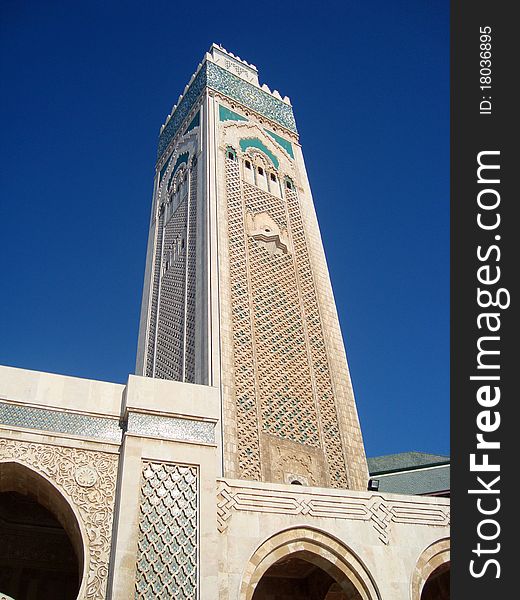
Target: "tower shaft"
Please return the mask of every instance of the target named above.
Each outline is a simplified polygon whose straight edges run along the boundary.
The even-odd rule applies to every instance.
[[[221,389],[222,415],[222,472],[226,477],[361,489],[366,488],[366,461],[344,347],[314,207],[290,101],[258,83],[257,69],[213,44],[161,131],[151,218],[137,362],[137,374],[215,386]]]

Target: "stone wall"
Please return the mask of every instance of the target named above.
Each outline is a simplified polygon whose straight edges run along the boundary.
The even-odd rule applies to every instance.
[[[196,599],[249,600],[268,568],[292,557],[308,562],[326,573],[314,582],[319,588],[332,578],[348,598],[396,600],[420,600],[421,591],[431,574],[449,566],[449,501],[445,499],[241,480],[218,477],[221,468],[220,439],[220,394],[218,388],[131,376],[126,386],[0,367],[0,492],[11,491],[27,494],[52,512],[67,533],[81,562],[82,579],[78,599],[93,600],[162,597]]]

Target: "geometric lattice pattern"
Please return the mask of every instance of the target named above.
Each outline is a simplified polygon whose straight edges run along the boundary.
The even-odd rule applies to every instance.
[[[184,382],[195,383],[195,318],[196,296],[196,266],[197,216],[197,170],[192,162],[192,167],[190,171],[190,193],[188,213],[187,232],[188,232],[187,249],[186,283],[187,287],[186,294],[185,331]]]
[[[417,500],[404,496],[391,499],[375,494],[368,498],[349,495],[343,491],[330,491],[326,493],[314,494],[311,488],[304,487],[296,488],[290,492],[270,489],[266,494],[265,484],[242,483],[221,480],[218,486],[217,509],[217,524],[220,532],[224,532],[233,513],[241,512],[274,513],[290,515],[309,515],[316,518],[327,518],[355,520],[370,522],[382,544],[389,544],[391,532],[396,523],[434,527],[448,527],[450,523],[450,513],[449,506],[432,502],[430,498],[423,500],[416,496]]]
[[[127,432],[137,434],[143,436],[148,436],[179,440],[215,444],[215,423],[211,422],[192,419],[131,412],[128,414],[127,427]]]
[[[317,414],[313,394],[309,355],[306,340],[293,253],[272,254],[260,243],[252,237],[248,237],[247,245],[254,323],[254,339],[260,402],[262,414],[262,431],[311,446],[320,446]],[[287,228],[284,200],[243,182],[245,209],[248,213],[268,212],[280,228]]]
[[[153,262],[153,272],[152,276],[150,312],[148,328],[148,342],[146,358],[146,375],[150,377],[154,376],[154,369],[156,346],[156,341],[157,321],[159,310],[158,304],[161,274],[162,260],[161,252],[157,249],[161,249],[163,244],[165,210],[160,210],[157,218],[156,231],[156,245],[155,254]]]
[[[162,263],[162,273],[160,285],[159,310],[157,332],[154,377],[182,381],[185,308],[187,213],[187,196],[183,197],[179,205],[164,227],[164,239],[159,259]]]
[[[251,319],[251,311],[246,273],[247,267],[245,249],[246,226],[240,182],[240,175],[238,163],[228,158],[226,164],[229,247],[229,259],[233,328],[233,355],[235,375],[234,383],[237,417],[238,459],[240,476],[246,479],[261,480],[260,458],[259,425],[255,369],[252,340]]]
[[[295,261],[297,268],[302,300],[306,317],[306,326],[310,351],[317,398],[323,435],[324,447],[326,453],[332,487],[348,487],[348,482],[344,456],[338,422],[334,393],[319,310],[318,301],[298,198],[295,189],[287,189],[287,202],[294,247]]]
[[[171,188],[179,190],[160,206],[157,221],[154,265],[146,363],[146,376],[178,381],[195,382],[195,342],[196,250],[196,229],[197,173],[196,162],[192,161],[189,169],[179,169],[173,178]]]
[[[226,178],[234,364],[240,477],[259,480],[260,469],[259,432],[316,448],[321,447],[328,466],[330,484],[335,487],[348,487],[346,468],[316,291],[298,198],[295,190],[285,189],[283,199],[242,180],[240,173],[240,163],[236,158],[226,157]],[[246,232],[245,221],[259,213],[267,213],[280,229],[288,232],[288,239],[292,242],[287,252],[273,253]]]
[[[88,437],[120,443],[122,435],[118,420],[75,413],[24,406],[0,402],[0,423],[13,426],[68,434],[76,436]]]
[[[143,463],[141,488],[139,532],[135,592],[135,600],[155,600],[159,598],[174,598],[178,600],[196,600],[198,596],[197,590],[198,572],[198,472],[196,467],[147,461]]]

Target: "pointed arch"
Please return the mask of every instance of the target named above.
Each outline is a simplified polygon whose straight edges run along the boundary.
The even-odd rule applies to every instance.
[[[84,533],[80,525],[81,521],[72,504],[58,488],[43,474],[15,460],[0,462],[0,494],[11,493],[26,497],[30,501],[41,506],[52,515],[64,530],[69,540],[75,555],[78,568],[78,598],[81,596],[86,586],[87,557],[85,552]]]
[[[423,550],[417,561],[415,568],[412,573],[411,588],[411,600],[420,600],[424,587],[427,581],[432,574],[440,569],[444,569],[448,570],[450,565],[450,538],[444,538],[435,542]]]
[[[279,169],[279,160],[275,154],[264,144],[262,140],[257,137],[249,137],[240,139],[239,144],[242,152],[246,152],[248,148],[253,148],[254,150],[262,152],[271,162],[275,169]]]
[[[265,540],[257,548],[246,565],[242,578],[239,594],[239,600],[252,600],[255,591],[260,581],[268,569],[286,557],[299,558],[320,568],[333,578],[343,590],[357,600],[380,600],[381,596],[369,571],[353,551],[334,537],[320,530],[308,527],[299,527],[281,531]]]
[[[281,178],[283,173],[289,174],[293,177],[296,177],[295,166],[295,160],[287,151],[284,147],[280,146],[260,125],[250,121],[241,122],[235,121],[220,122],[222,134],[222,148],[225,149],[226,145],[230,144],[240,151],[240,158],[255,151],[257,157],[262,157],[271,169],[275,169]],[[258,144],[251,140],[257,140],[261,143]],[[275,158],[274,163],[271,157]],[[265,152],[264,148],[269,151]]]

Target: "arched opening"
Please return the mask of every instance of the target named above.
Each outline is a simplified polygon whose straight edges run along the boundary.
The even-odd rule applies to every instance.
[[[239,600],[381,600],[372,578],[364,565],[352,551],[338,540],[324,532],[307,527],[301,527],[282,531],[265,540],[251,557],[244,571],[240,589]]]
[[[420,556],[412,576],[411,595],[411,600],[450,600],[450,542],[449,538],[444,538],[436,541],[425,549]]]
[[[252,600],[361,600],[361,596],[352,583],[332,565],[324,568],[318,565],[319,557],[305,552],[297,552],[281,559],[271,566],[264,574],[256,587]]]
[[[0,559],[0,593],[17,600],[38,600],[43,597],[55,600],[76,600],[83,573],[83,554],[80,530],[75,516],[67,501],[51,483],[34,471],[17,463],[0,463]]]
[[[450,600],[450,563],[444,563],[435,569],[429,576],[424,585],[421,595],[421,600]]]

